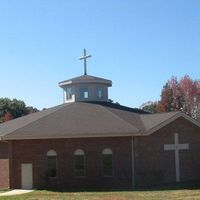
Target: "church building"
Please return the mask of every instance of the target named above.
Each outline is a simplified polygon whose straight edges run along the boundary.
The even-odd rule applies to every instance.
[[[112,81],[87,74],[86,59],[90,57],[84,49],[84,56],[80,59],[84,59],[84,75],[63,81],[59,83],[59,87],[63,90],[63,104],[35,113],[0,124],[0,188],[17,188],[30,189],[51,188],[64,189],[95,188],[131,188],[180,182],[200,180],[200,123],[185,114],[181,112],[177,112],[150,114],[139,109],[135,109],[110,102],[109,97],[108,88],[112,86]]]

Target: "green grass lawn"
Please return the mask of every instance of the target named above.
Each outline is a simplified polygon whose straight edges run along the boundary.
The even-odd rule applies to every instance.
[[[174,189],[170,190],[163,190],[155,191],[157,190],[149,191],[127,191],[99,192],[57,192],[42,190],[38,190],[27,194],[16,196],[4,197],[0,197],[1,200],[55,200],[107,200],[167,200],[171,199],[176,200],[194,200],[198,199],[200,200],[200,189]]]

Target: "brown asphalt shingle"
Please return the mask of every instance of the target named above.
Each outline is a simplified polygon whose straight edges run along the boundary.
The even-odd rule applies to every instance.
[[[91,103],[78,102],[69,104],[64,104],[36,113],[32,114],[4,123],[0,125],[0,136],[4,139],[28,139],[51,138],[80,137],[90,137],[113,136],[122,136],[144,134],[149,130],[172,117],[177,114],[177,112],[158,114],[145,114],[140,110],[130,108],[110,103]]]
[[[177,114],[181,112],[178,111],[176,112],[160,113],[152,114],[148,115],[144,114],[141,114],[140,117],[144,126],[145,130],[147,131],[159,125],[167,120],[171,118]]]

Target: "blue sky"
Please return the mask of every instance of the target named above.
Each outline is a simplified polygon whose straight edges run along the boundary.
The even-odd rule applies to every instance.
[[[83,63],[78,59],[82,54],[83,48],[87,49],[92,56],[88,63],[88,74],[113,80],[113,87],[109,89],[110,98],[124,105],[136,107],[149,100],[155,101],[159,99],[161,90],[166,81],[173,75],[180,78],[187,74],[193,79],[200,79],[200,0],[127,0],[123,1],[111,0],[27,0],[0,0],[0,71],[1,75],[0,82],[0,97],[16,98],[25,101],[27,105],[31,105],[40,109],[62,104],[62,90],[57,86],[57,82],[83,74]]]

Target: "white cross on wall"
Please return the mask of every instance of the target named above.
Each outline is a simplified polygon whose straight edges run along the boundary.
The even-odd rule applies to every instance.
[[[176,178],[176,182],[179,182],[180,180],[180,166],[179,151],[182,150],[188,150],[189,148],[189,144],[179,144],[178,139],[178,133],[176,133],[175,132],[174,137],[175,144],[164,144],[164,150],[167,151],[171,150],[175,151],[175,162]]]

